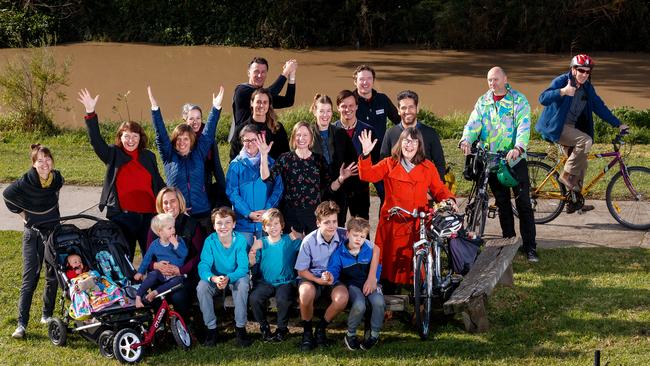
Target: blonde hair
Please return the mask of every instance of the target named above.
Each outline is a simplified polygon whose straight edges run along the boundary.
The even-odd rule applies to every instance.
[[[173,131],[171,135],[171,143],[173,148],[175,149],[177,140],[182,134],[187,133],[189,137],[190,141],[190,148],[193,148],[196,140],[196,135],[192,127],[185,123],[184,123],[177,126]]]
[[[163,204],[163,197],[166,193],[170,193],[170,192],[175,194],[179,204],[179,213],[181,214],[185,213],[187,208],[186,206],[186,202],[182,193],[177,187],[169,187],[169,186],[160,190],[156,197],[156,211],[160,214],[164,213]]]
[[[309,145],[309,149],[311,150],[314,144],[315,140],[314,134],[315,135],[312,125],[305,121],[300,121],[295,124],[292,130],[289,142],[290,148],[294,151],[296,147],[295,140],[298,128],[304,127],[308,130],[311,136],[311,141]]]
[[[284,218],[281,212],[276,208],[271,208],[266,211],[262,216],[262,222],[263,226],[266,226],[270,224],[272,220],[277,219],[279,220],[282,228],[284,228],[285,224]]]
[[[175,220],[172,214],[165,213],[161,213],[153,217],[151,221],[151,229],[156,235],[160,236],[160,232],[164,226],[169,225],[174,226]]]
[[[359,232],[363,232],[368,233],[370,229],[370,224],[368,220],[364,218],[355,216],[348,220],[346,224],[346,228],[348,232],[352,231]]]

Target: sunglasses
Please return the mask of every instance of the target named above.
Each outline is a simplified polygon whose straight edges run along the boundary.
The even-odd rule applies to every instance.
[[[582,74],[587,74],[587,75],[591,74],[591,69],[586,69],[576,68],[577,71]]]

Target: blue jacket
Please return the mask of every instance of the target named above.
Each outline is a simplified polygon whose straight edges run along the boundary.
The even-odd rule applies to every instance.
[[[198,265],[198,271],[200,279],[210,283],[210,277],[222,275],[229,277],[229,283],[233,283],[243,277],[248,275],[249,265],[248,254],[246,248],[247,242],[243,235],[236,232],[232,232],[232,242],[230,248],[225,248],[220,241],[215,231],[206,238],[200,257],[200,261]]]
[[[329,258],[328,266],[328,270],[332,275],[335,283],[340,282],[347,286],[353,285],[361,289],[367,280],[370,268],[373,252],[370,242],[366,240],[362,245],[359,252],[356,257],[352,255],[347,247],[348,239],[338,247]],[[376,277],[378,281],[381,273],[381,265],[379,265],[377,270]]]
[[[560,89],[566,86],[569,78],[575,83],[570,71],[569,72],[558,76],[552,81],[550,85],[539,97],[539,101],[544,107],[535,127],[544,139],[554,142],[558,141],[563,129],[564,124],[568,113],[570,109],[573,97],[560,95]],[[576,128],[592,137],[593,140],[594,128],[593,117],[592,112],[595,113],[602,119],[614,127],[618,127],[621,123],[619,119],[615,117],[596,93],[590,81],[588,81],[581,86],[584,88],[587,99],[587,103],[582,113],[576,122]]]
[[[236,223],[235,230],[242,232],[253,232],[262,230],[262,224],[257,222],[252,222],[249,217],[249,214],[254,211],[276,207],[282,197],[283,189],[282,178],[271,180],[263,181],[260,176],[260,167],[252,164],[244,155],[240,154],[231,162],[227,171],[226,182],[226,193],[232,203],[236,216]],[[268,156],[268,162],[269,168],[274,164],[274,160]]]
[[[186,201],[188,213],[192,215],[209,212],[211,208],[207,193],[207,188],[205,184],[205,162],[215,135],[217,125],[220,115],[220,111],[213,107],[208,118],[207,124],[200,136],[197,137],[194,147],[187,156],[181,156],[172,145],[164,125],[160,108],[152,111],[153,126],[156,134],[156,144],[164,165],[164,169],[168,185],[176,187],[181,191]]]

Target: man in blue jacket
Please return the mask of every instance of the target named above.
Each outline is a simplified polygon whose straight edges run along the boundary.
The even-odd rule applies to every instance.
[[[594,63],[591,57],[585,54],[579,54],[572,58],[569,72],[555,78],[547,89],[541,93],[539,100],[544,108],[536,125],[536,129],[546,140],[566,146],[569,156],[559,180],[569,189],[579,191],[588,165],[587,157],[592,146],[594,132],[593,113],[614,127],[618,127],[622,130],[629,128],[614,116],[597,94],[590,81]],[[585,204],[581,210],[586,211],[592,210],[594,206]]]

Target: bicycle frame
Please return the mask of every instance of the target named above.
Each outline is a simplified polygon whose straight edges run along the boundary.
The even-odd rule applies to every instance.
[[[177,316],[179,320],[185,326],[184,320],[181,315],[172,309],[171,309],[165,297],[165,295],[169,293],[174,290],[177,286],[173,288],[168,290],[157,296],[162,298],[162,304],[158,309],[155,316],[152,324],[145,334],[144,339],[141,343],[135,343],[130,347],[135,350],[139,347],[147,346],[153,343],[156,333],[161,327],[163,323],[168,321],[172,316]]]

